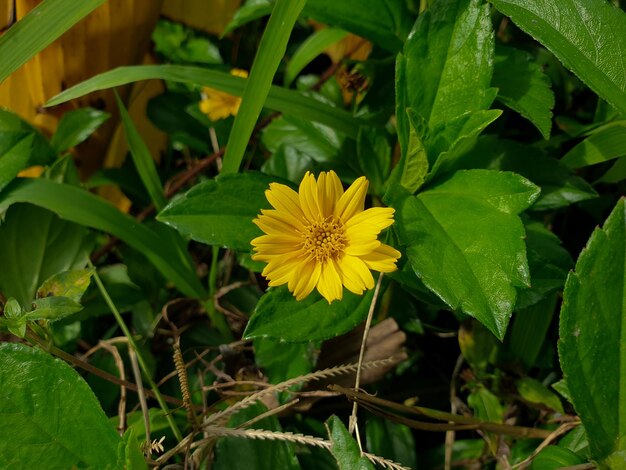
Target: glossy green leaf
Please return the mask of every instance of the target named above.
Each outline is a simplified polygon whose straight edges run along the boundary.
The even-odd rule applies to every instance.
[[[125,132],[130,152],[134,163],[142,182],[149,194],[152,202],[157,210],[161,210],[166,204],[166,200],[161,182],[153,159],[145,143],[136,128],[122,101],[116,92],[116,100]]]
[[[414,110],[409,108],[407,112],[410,127],[408,141],[406,151],[402,153],[401,157],[398,163],[394,168],[389,179],[388,185],[398,184],[402,185],[405,189],[411,193],[415,193],[422,185],[426,179],[429,168],[429,162],[427,152],[421,136],[424,133],[419,130],[424,124]]]
[[[391,204],[396,210],[396,227],[401,243],[406,246],[406,253],[413,269],[422,282],[450,306],[476,318],[499,338],[503,337],[516,300],[516,287],[528,286],[530,279],[524,242],[524,228],[517,215],[533,203],[539,192],[538,188],[526,179],[513,173],[478,170],[458,171],[451,179],[413,197],[400,191],[391,197]]]
[[[56,153],[60,154],[83,142],[105,122],[111,115],[107,113],[93,108],[83,108],[75,110],[69,111],[62,116],[56,131],[51,140],[50,143]]]
[[[165,277],[170,280],[186,295],[200,299],[205,295],[204,290],[197,277],[187,254],[182,252],[172,243],[171,238],[162,236],[152,229],[120,211],[110,204],[94,195],[77,187],[57,183],[43,179],[24,179],[14,182],[0,194],[0,211],[17,202],[27,202],[55,212],[60,218],[112,234],[144,254]],[[55,272],[67,270],[67,267]],[[51,274],[42,278],[47,279]]]
[[[60,219],[51,212],[31,205],[19,204],[9,208],[0,227],[0,257],[3,261],[3,267],[0,271],[0,290],[8,297],[15,297],[22,306],[28,309],[39,286],[46,280],[55,274],[72,269],[81,269],[86,265],[88,253],[83,243],[86,231],[83,227]]]
[[[16,177],[21,170],[33,165],[45,165],[53,161],[55,154],[45,138],[38,131],[15,114],[0,108],[0,190]]]
[[[573,452],[555,445],[551,445],[543,449],[533,460],[529,468],[532,470],[554,470],[566,468],[570,468],[577,465],[584,464],[586,461]]]
[[[566,153],[561,162],[571,168],[578,168],[599,163],[626,156],[626,121],[618,121],[607,125],[595,130],[592,134]]]
[[[292,342],[299,342],[323,340],[337,336],[351,330],[365,319],[372,299],[373,291],[368,292],[361,297],[346,291],[341,301],[335,301],[330,304],[316,292],[301,301],[297,301],[287,286],[272,289],[262,297],[249,321],[244,334],[245,339],[264,337]]]
[[[285,54],[289,37],[297,19],[307,0],[276,0],[269,20],[258,47],[257,51],[242,98],[226,147],[221,172],[225,174],[238,172],[248,143],[272,85],[272,81],[282,58]]]
[[[1,343],[0,348],[0,409],[0,460],[5,468],[41,468],[43,462],[46,469],[90,468],[118,468],[116,463],[117,449],[120,439],[106,417],[93,393],[77,372],[68,365],[38,349],[31,348],[21,344]]]
[[[520,174],[534,183],[541,188],[541,193],[533,205],[533,209],[544,210],[568,206],[574,203],[598,197],[596,191],[583,179],[577,176],[557,159],[549,157],[540,149],[513,141],[501,139],[493,136],[484,136],[479,138],[475,147],[456,162],[454,169],[468,168],[482,168],[505,171],[510,171]]]
[[[368,39],[377,45],[394,53],[399,51],[410,30],[411,24],[411,16],[407,10],[405,2],[393,0],[344,0],[340,2],[332,0],[308,0],[303,14],[325,24],[341,28]]]
[[[491,0],[497,9],[512,19],[514,23],[537,40],[553,53],[567,68],[571,70],[596,93],[620,111],[626,114],[626,57],[622,51],[626,50],[626,14],[606,0],[544,0],[540,2],[529,2],[525,0]]]
[[[612,183],[616,183],[622,181],[626,179],[626,159],[620,157],[613,165],[597,182]]]
[[[362,456],[357,443],[348,431],[342,422],[338,417],[333,415],[326,423],[331,444],[331,451],[337,462],[339,470],[374,470],[374,468],[367,458]]]
[[[0,67],[0,83],[37,53],[42,50],[92,11],[102,4],[106,0],[87,0],[77,3],[73,0],[45,0],[34,8],[0,37],[0,56],[2,60]]]
[[[406,109],[411,108],[424,119],[430,131],[466,113],[488,108],[495,97],[495,90],[490,89],[494,56],[494,42],[489,7],[478,0],[440,0],[430,4],[429,9],[420,15],[397,61],[396,70],[396,100],[399,138],[403,152],[406,152],[409,135],[409,126],[406,116]]]
[[[545,139],[549,138],[552,125],[552,111],[555,101],[554,94],[551,89],[551,83],[550,79],[528,53],[518,49],[506,47],[497,47],[492,80],[492,85],[498,88],[497,99],[507,106],[532,122],[542,134]]]
[[[244,173],[235,175],[224,175],[214,180],[210,180],[195,186],[181,197],[174,200],[158,215],[157,219],[173,227],[185,236],[210,245],[225,246],[244,251],[251,251],[250,241],[263,233],[252,221],[260,212],[261,208],[270,207],[265,197],[265,192],[274,178],[258,173]]]
[[[563,407],[560,400],[557,395],[540,382],[529,377],[524,377],[516,381],[516,385],[518,392],[522,398],[528,402],[535,404],[546,406],[564,415]]]
[[[37,290],[37,297],[41,298],[53,296],[63,296],[72,299],[78,303],[88,287],[94,271],[93,269],[82,269],[80,270],[74,270],[66,271],[55,274],[46,280]]]
[[[165,80],[214,88],[236,96],[242,96],[247,80],[243,78],[233,76],[228,73],[198,67],[170,65],[123,66],[103,73],[70,88],[50,100],[45,106],[52,106],[60,104],[95,91],[119,86],[143,80],[154,79]],[[264,105],[270,109],[324,124],[352,137],[356,137],[359,125],[364,123],[346,111],[338,108],[334,108],[300,92],[279,87],[273,86],[270,90]]]
[[[621,198],[601,229],[597,228],[592,234],[586,247],[579,256],[575,270],[568,277],[564,293],[560,321],[559,358],[572,402],[587,431],[592,457],[600,462],[610,458],[623,460],[626,455],[626,364],[624,360],[626,313],[626,230],[626,202]]]
[[[489,364],[493,362],[494,353],[498,346],[497,340],[491,332],[474,319],[473,321],[463,323],[458,334],[458,341],[459,347],[463,356],[467,362],[477,374],[481,374],[485,372]]]
[[[291,146],[287,145],[279,146],[272,154],[270,158],[265,161],[261,168],[264,173],[278,177],[292,182],[296,184],[299,183],[307,172],[313,170],[314,161],[313,158]]]
[[[215,459],[211,468],[215,470],[232,470],[236,469],[257,470],[295,470],[299,469],[294,450],[294,445],[286,442],[248,439],[234,437],[220,438],[215,446]],[[267,410],[262,404],[258,403],[240,411],[229,420],[228,427],[235,427],[259,415]],[[271,416],[254,423],[251,428],[272,431],[283,431],[276,416]]]
[[[24,338],[26,334],[27,321],[23,317],[23,309],[15,298],[10,297],[4,305],[4,318],[1,318],[0,327],[6,328],[17,337]]]
[[[365,431],[368,451],[373,454],[394,461],[412,469],[418,469],[416,451],[416,444],[411,429],[404,425],[392,422],[392,421],[373,416],[368,418]]]
[[[369,181],[371,190],[375,194],[380,195],[382,192],[383,185],[389,175],[391,168],[392,148],[386,136],[382,131],[372,128],[368,128],[362,127],[357,138],[357,156],[360,168]]]
[[[141,444],[137,437],[133,428],[129,428],[123,435],[123,440],[118,449],[119,459],[123,464],[125,470],[147,470],[148,467],[141,449]]]
[[[306,40],[302,42],[298,48],[293,54],[286,68],[284,80],[287,87],[290,86],[297,76],[308,64],[325,50],[325,49],[343,39],[348,33],[340,29],[332,28],[325,28],[311,34]]]

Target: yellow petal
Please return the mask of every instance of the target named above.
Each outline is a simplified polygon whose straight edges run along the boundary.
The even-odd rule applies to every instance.
[[[343,221],[347,221],[357,213],[363,211],[369,183],[365,177],[359,177],[346,191],[338,200],[333,214],[338,217]]]
[[[361,295],[365,289],[365,285],[361,279],[359,275],[352,266],[349,261],[346,261],[347,258],[352,258],[349,256],[345,256],[337,262],[338,273],[339,273],[342,282],[345,287],[352,292],[358,295]]]
[[[343,193],[343,188],[340,179],[333,170],[326,172],[321,172],[317,180],[318,198],[319,206],[324,218],[327,218],[333,215],[336,203]]]
[[[308,171],[303,178],[299,187],[299,191],[298,193],[300,206],[306,218],[312,223],[317,221],[320,217],[320,211],[317,198],[317,184],[314,176]]]
[[[348,229],[364,223],[378,227],[379,232],[393,224],[393,215],[395,211],[393,208],[374,207],[356,214],[345,222],[345,227]]]
[[[283,212],[290,213],[299,220],[303,220],[304,214],[300,206],[298,194],[293,190],[287,186],[277,183],[270,183],[270,189],[265,191],[265,195],[272,206],[277,210]]]
[[[330,303],[336,299],[341,300],[343,293],[343,286],[340,278],[333,261],[329,260],[322,265],[321,272],[317,288],[321,295]]]
[[[345,255],[341,261],[341,265],[342,271],[351,276],[358,279],[366,289],[372,289],[374,286],[374,279],[369,269],[360,257]]]
[[[281,235],[283,234],[296,236],[300,236],[300,233],[294,226],[279,219],[264,215],[261,215],[252,221],[264,232],[269,235]]]
[[[292,226],[295,231],[303,232],[306,229],[301,220],[298,219],[288,212],[280,211],[273,209],[263,209],[261,211],[262,215],[279,221]]]
[[[293,292],[297,300],[302,300],[310,294],[317,284],[321,273],[321,264],[311,260],[303,269],[299,280]]]
[[[397,269],[396,262],[401,256],[400,252],[389,245],[381,244],[379,247],[368,254],[360,257],[363,262],[371,269],[382,272],[392,272]]]

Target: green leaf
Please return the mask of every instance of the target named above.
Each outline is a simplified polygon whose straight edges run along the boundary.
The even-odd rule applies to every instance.
[[[259,45],[242,98],[226,147],[221,172],[225,174],[238,172],[246,149],[257,120],[264,105],[272,84],[273,79],[282,58],[285,54],[289,37],[297,19],[307,0],[276,0],[273,10]]]
[[[48,469],[77,468],[117,468],[116,461],[117,449],[120,439],[106,417],[93,393],[77,372],[68,365],[37,349],[14,343],[1,343],[0,348],[0,393],[0,460],[6,468],[40,468],[43,462]]]
[[[298,184],[302,179],[307,171],[313,170],[314,160],[307,154],[303,153],[291,146],[284,145],[277,148],[270,158],[265,161],[261,168],[264,173],[278,177]]]
[[[468,168],[484,168],[493,170],[510,171],[520,174],[534,183],[541,188],[541,193],[532,208],[536,210],[546,210],[569,206],[574,203],[597,197],[595,190],[583,179],[577,176],[557,159],[549,157],[540,149],[513,141],[500,139],[494,136],[484,136],[479,138],[477,144],[471,151],[456,162],[454,169]]]
[[[367,448],[370,453],[392,460],[412,469],[417,469],[416,444],[411,429],[407,426],[374,416],[367,418],[366,430]]]
[[[86,265],[88,253],[84,241],[86,230],[78,225],[61,220],[51,212],[31,205],[19,204],[9,208],[0,227],[0,257],[3,261],[3,267],[0,271],[0,290],[8,297],[15,297],[22,306],[27,307],[35,297],[38,286],[55,274],[72,269],[81,269]]]
[[[546,0],[539,2],[529,2],[525,0],[491,0],[497,9],[512,19],[514,23],[537,40],[553,53],[567,68],[571,70],[597,94],[625,115],[626,112],[626,57],[622,51],[626,50],[626,14],[606,0]]]
[[[331,452],[336,460],[340,470],[374,470],[374,468],[367,458],[362,456],[356,441],[352,437],[344,425],[338,417],[333,415],[326,421],[326,425],[331,443]]]
[[[396,210],[396,228],[401,244],[406,245],[406,253],[413,269],[423,283],[450,306],[476,318],[501,340],[503,337],[516,300],[516,287],[528,286],[530,279],[524,242],[524,228],[517,215],[533,203],[539,192],[538,188],[527,180],[513,173],[484,170],[457,171],[450,179],[413,197],[400,191],[391,197],[391,204]]]
[[[139,251],[168,279],[172,281],[182,293],[190,297],[201,298],[205,296],[204,290],[198,279],[188,254],[181,251],[177,245],[173,244],[170,236],[162,236],[154,230],[123,213],[107,202],[80,188],[43,179],[24,179],[14,182],[0,194],[0,212],[15,202],[27,202],[44,208],[54,212],[63,219],[112,234]],[[35,287],[40,284],[42,280],[37,280]],[[54,272],[66,271],[67,267]],[[53,273],[49,273],[44,279],[48,278]],[[7,245],[0,243],[0,248]],[[67,250],[58,250],[62,253]],[[32,230],[37,231],[36,227]]]
[[[170,61],[176,63],[222,64],[223,61],[218,48],[205,37],[197,37],[192,29],[179,23],[165,20],[159,20],[152,34],[155,51],[165,56]]]
[[[50,142],[55,152],[59,154],[83,142],[105,122],[110,117],[109,113],[88,107],[70,111],[64,114],[58,125],[57,129]]]
[[[46,165],[54,160],[55,154],[45,138],[35,129],[15,114],[0,108],[0,190],[16,177],[21,170],[33,165]]]
[[[620,121],[611,123],[594,130],[592,134],[566,153],[561,162],[570,168],[579,168],[599,163],[626,156],[626,121]]]
[[[228,34],[234,30],[246,24],[255,20],[271,14],[273,5],[269,0],[247,0],[244,5],[238,9],[230,22],[226,27],[222,35],[222,37]]]
[[[496,47],[492,85],[498,88],[497,99],[507,106],[532,122],[542,134],[545,139],[549,139],[552,125],[552,111],[555,101],[554,94],[551,89],[551,81],[538,64],[534,62],[532,56],[524,51],[518,49],[506,47]]]
[[[424,124],[418,115],[410,107],[407,111],[410,129],[406,152],[402,153],[400,160],[393,170],[389,179],[389,186],[396,184],[400,184],[408,191],[413,194],[420,188],[426,179],[429,168],[429,163],[427,153],[420,135],[423,134],[419,130]]]
[[[626,205],[623,197],[607,219],[602,229],[598,228],[592,234],[586,247],[579,256],[575,270],[568,277],[565,288],[560,320],[559,354],[561,365],[574,407],[587,431],[592,456],[595,460],[603,461],[613,454],[626,451],[626,363],[624,359],[626,352],[626,342],[624,336],[626,332],[626,234]]]
[[[243,251],[251,251],[250,241],[263,233],[252,221],[259,213],[261,208],[269,206],[265,197],[265,191],[275,179],[260,173],[244,173],[235,175],[224,175],[197,185],[181,197],[174,200],[157,216],[158,220],[173,227],[185,236],[210,245],[224,246]]]
[[[26,320],[23,319],[23,313],[22,308],[15,298],[9,298],[4,306],[4,318],[0,324],[0,327],[5,327],[12,333],[20,338],[24,338],[26,334]]]
[[[56,273],[45,281],[37,290],[37,297],[42,298],[52,296],[61,296],[69,298],[79,303],[82,296],[90,284],[91,277],[94,273],[94,269],[82,269],[80,270],[73,270]]]
[[[286,68],[284,80],[285,86],[289,87],[298,75],[307,65],[327,48],[333,44],[342,40],[348,33],[340,29],[330,28],[325,28],[315,32],[302,42],[298,48],[293,54]]]
[[[440,0],[431,4],[429,9],[420,15],[397,61],[396,72],[396,97],[399,140],[404,154],[408,148],[409,126],[406,116],[406,108],[413,108],[418,115],[422,116],[431,132],[439,126],[469,112],[483,110],[489,107],[495,97],[495,90],[490,88],[493,65],[494,47],[493,31],[488,7],[479,0]]]
[[[531,470],[554,470],[566,468],[570,468],[577,465],[586,463],[584,462],[586,461],[573,452],[558,446],[552,445],[543,449],[532,461],[530,467]]]
[[[266,338],[259,337],[254,340],[254,345],[255,359],[258,366],[261,367],[271,383],[276,384],[295,377],[309,373],[313,370],[314,362],[314,346],[310,343],[288,343],[281,341],[277,341]]]
[[[380,195],[382,192],[383,185],[390,173],[392,148],[386,136],[382,131],[372,128],[361,127],[357,140],[357,156],[360,168],[369,181],[371,190],[375,194]]]
[[[26,313],[22,318],[26,320],[45,320],[56,321],[78,312],[82,310],[82,305],[70,298],[61,296],[52,296],[34,300],[32,303],[33,307],[32,311]]]
[[[133,428],[129,428],[124,434],[118,449],[120,464],[126,470],[147,470],[148,467],[141,449],[141,444],[136,436]]]
[[[136,66],[120,67],[98,75],[68,89],[50,100],[45,106],[54,106],[85,95],[95,91],[120,86],[142,80],[155,79],[210,87],[237,96],[242,96],[248,79],[233,76],[228,73],[198,67],[169,65],[147,65],[145,66]],[[359,125],[364,122],[342,109],[332,107],[300,92],[279,87],[273,86],[270,90],[264,105],[268,108],[282,113],[294,115],[309,120],[327,125],[352,137],[356,137]]]
[[[299,302],[285,286],[272,289],[262,297],[250,319],[244,333],[244,338],[249,339],[263,337],[282,340],[290,342],[301,342],[323,340],[335,337],[351,330],[365,319],[373,294],[371,290],[361,297],[346,291],[342,300],[329,303],[315,292]]]
[[[99,6],[103,4],[105,0],[85,0],[77,4],[74,0],[45,0],[34,8],[0,37],[0,56],[2,60],[0,67],[0,83],[37,53],[46,47],[84,17]]]
[[[295,454],[293,444],[279,441],[263,441],[251,439],[245,439],[234,437],[220,438],[216,445],[215,452],[216,458],[211,468],[215,470],[232,470],[236,469],[257,470],[295,470],[299,468]],[[235,427],[267,411],[262,404],[258,403],[240,411],[229,420],[228,427]],[[283,431],[276,416],[271,416],[254,423],[250,428],[272,431]]]
[[[476,417],[482,421],[497,423],[503,422],[505,409],[498,397],[489,390],[480,384],[477,388],[470,393],[467,399],[468,404],[473,410]],[[492,454],[495,455],[497,450],[497,436],[486,432],[485,437]]]
[[[153,159],[146,145],[137,130],[130,116],[118,94],[116,93],[116,99],[121,118],[124,128],[130,152],[137,171],[155,207],[160,211],[166,204],[166,200],[158,173]]]
[[[529,377],[524,377],[516,381],[516,387],[521,397],[528,402],[546,406],[564,415],[563,407],[560,400],[556,394],[555,394],[540,382]]]
[[[535,304],[563,287],[567,276],[574,263],[568,251],[561,246],[561,241],[541,223],[535,222],[525,223],[527,253],[531,276],[531,288],[520,290],[515,309],[524,309]]]
[[[411,16],[408,11],[405,2],[393,0],[345,0],[338,2],[331,0],[308,0],[303,15],[310,17],[319,22],[344,29],[369,40],[387,50],[394,53],[399,51],[410,30],[411,24]]]
[[[558,295],[554,293],[549,295],[544,299],[532,305],[522,309],[516,309],[508,338],[508,347],[514,358],[520,360],[527,370],[534,366],[541,350],[546,345],[547,335],[555,311]]]

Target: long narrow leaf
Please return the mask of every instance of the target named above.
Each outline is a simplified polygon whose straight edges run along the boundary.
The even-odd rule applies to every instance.
[[[95,91],[111,88],[143,80],[156,79],[207,86],[237,96],[242,96],[246,83],[246,79],[234,76],[227,73],[198,67],[171,65],[145,65],[120,67],[93,77],[68,89],[51,99],[45,106],[54,106],[88,94]],[[357,135],[359,126],[367,124],[364,120],[353,117],[350,113],[342,109],[332,107],[296,91],[276,86],[272,86],[265,102],[267,108],[280,112],[297,116],[315,122],[319,122],[344,133],[353,138]]]
[[[116,92],[116,98],[130,151],[132,157],[136,168],[143,183],[155,207],[160,211],[166,204],[166,199],[163,190],[154,162],[146,145],[139,134],[130,116],[118,94]]]
[[[168,240],[96,196],[80,188],[43,179],[19,179],[12,182],[0,195],[0,212],[4,211],[11,204],[21,202],[33,204],[52,211],[62,218],[79,224],[109,233],[119,238],[145,255],[166,278],[172,281],[181,292],[188,296],[196,298],[204,297],[205,293],[191,266],[190,259],[183,259]]]
[[[96,8],[103,4],[105,0],[45,0],[9,29],[4,35],[0,36],[0,83],[32,57],[51,43]]]
[[[222,173],[233,173],[238,171],[248,143],[259,115],[264,105],[271,87],[272,81],[280,62],[286,51],[287,44],[294,25],[307,0],[277,0],[262,38],[242,97],[242,101],[230,134],[223,160]]]

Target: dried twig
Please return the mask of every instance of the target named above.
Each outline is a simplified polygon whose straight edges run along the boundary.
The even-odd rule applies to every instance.
[[[150,421],[149,410],[142,381],[140,369],[135,351],[130,346],[128,350],[133,372],[137,386],[137,390],[144,420],[146,441],[146,448],[149,457],[152,448],[150,445],[151,441],[150,436]]]

